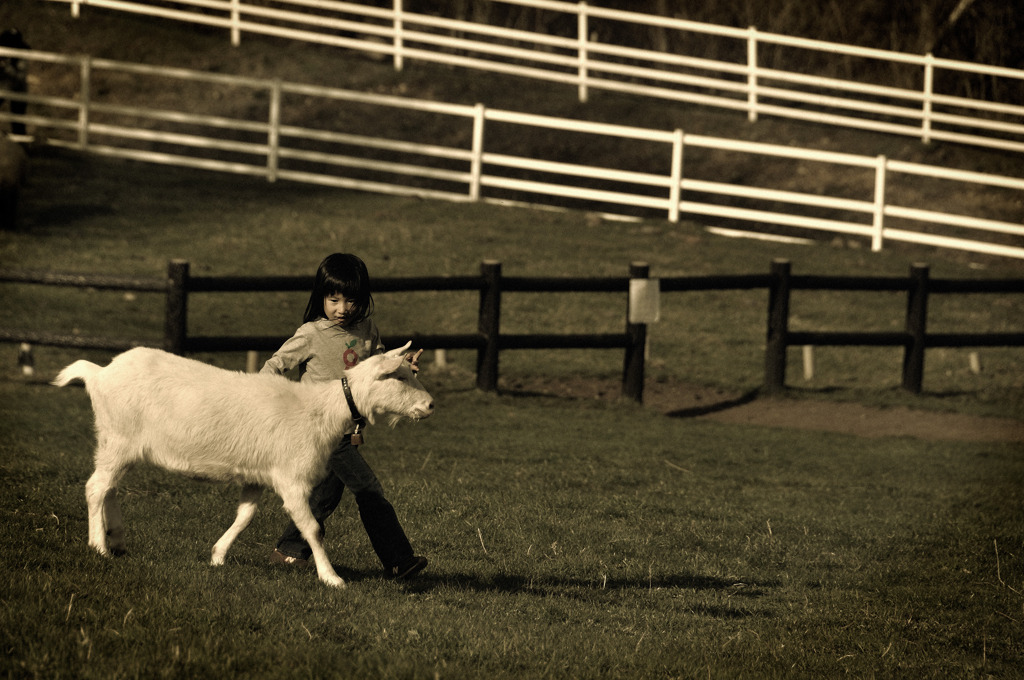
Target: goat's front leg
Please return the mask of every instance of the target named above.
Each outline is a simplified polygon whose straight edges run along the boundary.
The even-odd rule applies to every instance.
[[[337,575],[328,557],[324,548],[319,526],[309,507],[309,488],[302,491],[296,488],[278,489],[285,508],[303,537],[311,548],[320,580],[333,587],[344,588],[346,584],[341,577]]]
[[[259,485],[249,485],[242,486],[239,504],[234,522],[213,546],[211,564],[215,566],[219,566],[224,564],[226,553],[240,534],[251,522],[256,512],[262,489]]]

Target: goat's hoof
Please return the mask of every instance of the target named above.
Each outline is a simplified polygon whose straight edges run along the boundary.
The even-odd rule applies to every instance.
[[[331,577],[321,577],[321,580],[326,584],[333,587],[340,589],[344,589],[347,587],[346,584],[342,578],[337,576]]]
[[[90,544],[90,547],[94,549],[99,555],[105,558],[109,558],[115,555],[106,545],[100,545]]]

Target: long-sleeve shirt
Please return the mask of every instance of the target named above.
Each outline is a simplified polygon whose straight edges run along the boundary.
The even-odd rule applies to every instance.
[[[384,352],[379,332],[372,320],[366,319],[345,329],[334,322],[322,318],[304,324],[298,328],[293,336],[265,363],[260,372],[282,374],[291,369],[298,367],[301,381],[318,382],[342,378],[345,370],[354,366],[364,358]]]

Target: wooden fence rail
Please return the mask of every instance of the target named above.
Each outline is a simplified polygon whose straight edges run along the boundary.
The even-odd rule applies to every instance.
[[[505,5],[536,9],[557,16],[562,36],[543,30],[524,30],[475,19],[489,12],[474,12],[474,20],[455,19],[407,10],[407,0],[391,0],[386,7],[332,0],[277,0],[273,3],[238,0],[176,0],[172,3],[124,0],[50,0],[70,4],[72,16],[79,16],[81,6],[132,13],[226,29],[234,45],[240,44],[242,32],[362,51],[392,58],[396,71],[409,59],[575,86],[583,103],[595,89],[745,112],[750,122],[767,115],[921,138],[926,143],[935,139],[1024,153],[1024,108],[1016,97],[1024,70],[858,46],[795,37],[744,27],[725,26],[604,7],[589,3],[552,0],[491,0]],[[968,78],[985,78],[1005,84],[1003,99],[954,95],[948,83]],[[887,64],[881,83],[841,75],[852,61]],[[664,48],[652,49],[632,38],[615,38],[654,30],[663,36]],[[786,49],[801,66],[794,71],[774,66],[768,53]],[[709,41],[723,45],[724,51],[707,54]]]
[[[940,293],[1024,293],[1024,279],[974,280],[930,280],[928,265],[912,264],[908,278],[792,276],[790,261],[776,260],[772,264],[769,288],[768,328],[765,367],[765,389],[768,394],[781,392],[785,387],[786,365],[786,349],[791,346],[904,346],[902,387],[918,394],[922,389],[925,348],[934,347],[1024,346],[1024,332],[1006,333],[982,333],[930,334],[926,332],[929,294]],[[905,331],[900,332],[793,332],[789,330],[789,311],[790,293],[794,290],[886,291],[908,291]]]
[[[0,57],[11,55],[52,68],[65,91],[57,95],[24,95],[0,89],[0,97],[20,97],[32,106],[29,116],[0,112],[0,121],[17,120],[30,126],[36,144],[69,148],[112,157],[340,188],[451,201],[571,207],[620,216],[665,218],[675,223],[685,216],[831,233],[868,240],[877,252],[890,240],[1024,259],[1024,232],[1019,205],[1005,199],[1005,192],[1024,193],[1024,179],[869,156],[744,141],[666,130],[608,124],[456,104],[300,84],[0,47]],[[344,130],[289,124],[306,100],[328,107],[361,107],[368,112],[361,120],[401,119],[393,130],[352,122]],[[188,83],[200,93],[175,102],[176,111],[158,107],[143,97],[132,106],[130,88],[96,85],[111,76],[129,76],[142,92],[174,82]],[[242,120],[206,109],[224,87],[239,88],[252,104]],[[758,164],[757,177],[725,182],[714,159],[727,156]],[[508,153],[509,143],[521,135],[553,140],[524,155]],[[848,178],[823,195],[812,179],[822,167]],[[931,199],[937,182],[946,197],[973,196],[970,202]],[[558,151],[567,135],[580,145],[569,157]],[[647,161],[637,166],[637,148],[643,148]],[[804,173],[808,180],[789,180]]]
[[[480,276],[436,277],[398,277],[374,279],[375,292],[479,291],[478,332],[459,334],[412,334],[415,347],[426,349],[476,349],[477,388],[487,391],[497,390],[500,352],[513,349],[623,349],[622,396],[642,402],[648,324],[631,322],[631,281],[648,280],[661,293],[768,289],[767,335],[764,388],[767,395],[784,391],[788,346],[892,346],[904,348],[902,386],[913,393],[921,393],[926,347],[1024,347],[1024,332],[986,333],[927,333],[927,311],[930,294],[991,294],[1024,293],[1024,279],[959,280],[930,278],[927,265],[913,264],[908,277],[793,276],[788,260],[775,260],[768,274],[650,278],[647,263],[631,263],[628,276],[596,278],[502,276],[501,262],[483,261]],[[188,302],[190,295],[211,292],[269,292],[310,290],[312,277],[192,277],[188,261],[171,260],[165,280],[0,270],[0,282],[166,293],[163,349],[178,354],[205,352],[276,351],[287,338],[283,336],[189,336],[188,331]],[[519,292],[563,293],[580,292],[627,293],[625,330],[621,333],[587,334],[509,334],[501,332],[501,302],[504,294]],[[859,331],[803,332],[789,330],[789,297],[794,290],[870,291],[908,292],[905,330],[897,332],[865,332]],[[74,335],[0,328],[0,342],[16,342],[52,346],[122,351],[135,346],[159,344],[148,340]],[[399,345],[409,337],[384,336],[386,346]]]

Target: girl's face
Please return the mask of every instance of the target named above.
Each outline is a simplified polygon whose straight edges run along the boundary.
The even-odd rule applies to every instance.
[[[324,314],[327,319],[341,326],[346,326],[350,323],[352,311],[354,307],[354,301],[349,300],[339,294],[331,294],[324,297]]]

